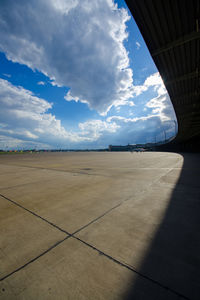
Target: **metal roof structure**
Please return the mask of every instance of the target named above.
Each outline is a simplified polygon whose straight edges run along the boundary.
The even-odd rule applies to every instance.
[[[176,143],[189,144],[200,144],[200,57],[200,0],[125,0],[138,26],[162,78],[174,107],[178,122],[178,134],[176,138]]]

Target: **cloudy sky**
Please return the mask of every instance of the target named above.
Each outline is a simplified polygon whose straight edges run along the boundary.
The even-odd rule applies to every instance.
[[[124,1],[98,0],[1,0],[0,5],[0,149],[19,148],[103,148],[111,144],[127,144],[153,142],[173,136],[175,132],[175,114],[166,90],[139,31]]]

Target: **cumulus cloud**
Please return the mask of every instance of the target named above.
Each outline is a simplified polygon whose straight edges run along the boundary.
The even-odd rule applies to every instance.
[[[39,98],[35,96],[29,91],[21,87],[14,86],[6,80],[0,79],[0,104],[1,108],[0,113],[0,118],[1,122],[0,127],[0,134],[8,137],[9,136],[16,139],[28,140],[32,140],[45,143],[52,143],[56,141],[68,140],[73,141],[79,141],[80,139],[77,135],[66,131],[62,126],[60,120],[57,120],[55,116],[47,111],[52,108],[52,104],[43,99]]]
[[[110,122],[113,120],[106,121],[98,120],[91,120],[83,123],[79,123],[79,128],[81,129],[82,133],[79,134],[81,134],[88,137],[88,141],[92,141],[96,140],[102,136],[105,132],[114,133],[121,127],[114,122]]]
[[[165,139],[165,135],[167,139],[175,134],[174,124],[169,120],[165,120],[164,124],[163,121],[158,115],[148,115],[146,116],[132,118],[128,118],[117,116],[113,116],[112,118],[108,118],[107,121],[113,121],[120,126],[117,131],[115,135],[111,137],[110,135],[108,139],[107,138],[108,144],[119,144],[121,145],[131,143],[140,143],[153,142]],[[105,136],[104,139],[105,141]]]
[[[148,108],[152,109],[150,114],[147,115],[148,118],[152,116],[154,117],[156,116],[160,118],[162,122],[168,121],[171,120],[176,120],[176,116],[172,105],[169,96],[165,87],[162,79],[159,73],[157,72],[147,77],[143,84],[143,85],[134,86],[134,93],[135,97],[136,97],[147,91],[151,88],[153,88],[153,90],[156,95],[156,96],[148,101],[145,105],[143,112],[147,112],[147,108]]]
[[[135,85],[134,88],[134,97],[137,96],[138,96],[149,89],[149,88],[154,86],[156,92],[159,88],[159,94],[164,93],[162,94],[166,94],[167,92],[161,77],[159,73],[157,72],[153,74],[149,76],[148,76],[142,85]]]
[[[0,128],[0,147],[5,148],[6,145],[14,147],[16,146],[30,148],[37,146],[41,148],[46,148],[53,147],[58,144],[66,144],[77,145],[77,143],[91,142],[95,141],[107,132],[110,133],[115,133],[120,126],[115,123],[110,121],[108,122],[100,120],[92,120],[85,122],[79,124],[79,131],[69,132],[63,127],[60,120],[56,119],[56,117],[47,111],[52,108],[52,104],[45,100],[37,97],[29,91],[19,86],[17,87],[6,80],[0,78],[0,121],[1,119]]]
[[[170,102],[170,100],[168,94],[163,94],[165,95],[159,95],[148,102],[147,101],[146,107],[151,108],[152,108],[152,113],[160,117],[161,121],[165,121],[176,120],[176,116],[173,108]]]
[[[134,123],[138,121],[145,121],[151,118],[153,118],[156,116],[154,115],[146,115],[148,116],[144,116],[132,118],[128,118],[120,116],[112,116],[107,118],[107,121],[110,122],[114,120],[118,122],[128,123],[130,122]]]
[[[50,145],[42,143],[37,142],[37,143],[33,141],[26,141],[19,139],[7,136],[1,135],[0,136],[0,149],[8,150],[9,149],[36,149],[34,148],[41,149],[49,149],[50,147]]]
[[[159,75],[154,75],[152,80],[146,79],[143,86],[145,90],[152,87],[156,96],[148,101],[145,106],[146,110],[142,109],[143,115],[131,117],[120,115],[113,115],[100,119],[102,120],[94,119],[79,123],[77,131],[68,132],[62,125],[60,121],[48,111],[52,108],[52,103],[37,97],[29,91],[21,87],[14,86],[6,80],[0,79],[0,104],[1,108],[0,113],[0,148],[36,148],[52,148],[58,145],[77,147],[105,147],[109,144],[121,144],[150,141],[154,141],[156,135],[163,134],[164,130],[166,134],[174,134],[173,114],[175,119],[174,111],[166,92],[163,88],[163,83],[158,79]]]
[[[28,0],[23,0],[17,1],[8,0],[4,1],[0,1],[0,36],[1,34],[0,47],[1,51],[5,52],[8,59],[28,66],[34,70],[36,69],[49,76],[53,84],[60,86],[68,86],[70,89],[65,98],[68,101],[74,100],[86,103],[93,109],[97,110],[99,113],[104,114],[110,109],[112,105],[122,105],[132,98],[134,94],[132,71],[129,66],[129,61],[128,54],[123,44],[124,40],[128,37],[126,30],[126,23],[130,18],[127,12],[124,8],[118,8],[116,4],[111,0],[100,0],[96,1],[82,0]]]
[[[117,143],[138,142],[154,142],[156,137],[160,140],[164,139],[166,134],[167,138],[175,134],[174,123],[176,119],[175,113],[167,92],[164,85],[159,73],[155,73],[146,78],[143,85],[139,86],[137,90],[139,95],[151,89],[155,96],[146,102],[144,108],[141,108],[139,116],[133,117],[122,116],[118,115],[114,115],[107,117],[106,122],[114,122],[120,126],[113,140]]]
[[[148,87],[153,86],[162,86],[164,87],[163,81],[159,73],[157,72],[153,74],[148,77],[147,78],[144,83],[144,86]]]
[[[172,105],[168,94],[161,77],[160,77],[159,73],[155,73],[146,79],[144,84],[147,86],[154,86],[154,89],[157,94],[157,96],[153,98],[149,101],[146,103],[146,107],[151,108],[153,114],[159,116],[162,122],[173,120],[176,120],[176,116]]]

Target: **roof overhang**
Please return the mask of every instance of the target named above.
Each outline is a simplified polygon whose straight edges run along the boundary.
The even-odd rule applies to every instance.
[[[125,0],[138,26],[162,78],[168,92],[176,113],[179,129],[176,141],[185,142],[193,138],[200,140],[200,0],[176,0],[172,1],[168,0]]]

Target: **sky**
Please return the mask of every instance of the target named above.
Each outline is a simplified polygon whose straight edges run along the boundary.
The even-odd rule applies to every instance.
[[[161,78],[136,24],[123,0],[114,1],[110,0],[14,0],[0,0],[0,149],[91,149],[106,148],[110,145],[122,145],[153,142],[174,136],[176,130],[175,125],[176,117],[168,95]]]

